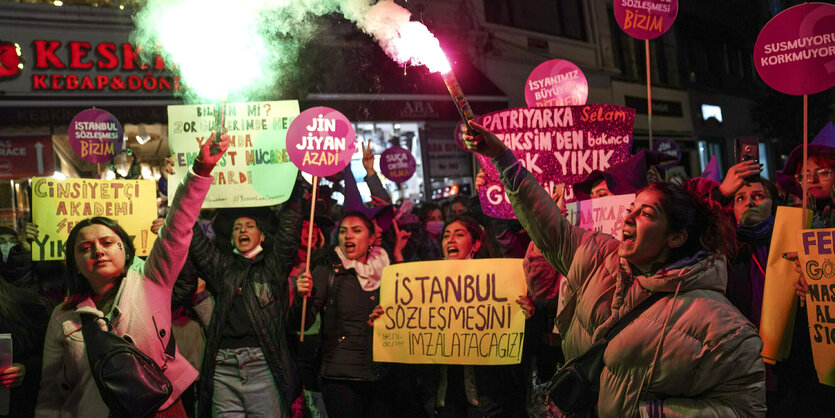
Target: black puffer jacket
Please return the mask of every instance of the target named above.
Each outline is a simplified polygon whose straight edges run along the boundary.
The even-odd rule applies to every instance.
[[[299,242],[302,219],[299,209],[301,193],[297,190],[285,205],[279,217],[278,233],[274,236],[267,235],[262,252],[252,259],[231,253],[222,252],[205,237],[200,226],[195,225],[189,256],[199,274],[207,283],[207,287],[215,299],[213,314],[206,336],[206,346],[200,373],[198,416],[210,416],[215,360],[238,287],[242,290],[243,302],[280,393],[283,397],[281,404],[285,409],[281,415],[288,417],[290,404],[300,395],[302,387],[296,364],[289,351],[287,340],[291,337],[289,331],[299,329],[299,323],[286,323],[289,305],[288,276],[294,263]]]
[[[328,249],[325,258],[315,263],[311,273],[313,278],[313,295],[308,299],[305,326],[312,324],[317,314],[323,311],[322,336],[322,360],[321,375],[328,378],[367,381],[379,380],[386,375],[387,368],[384,364],[372,362],[372,345],[373,327],[368,325],[369,315],[379,303],[379,289],[372,291],[365,291],[359,283],[354,269],[345,269],[332,249]],[[299,323],[302,298],[295,298],[293,305],[291,322]]]

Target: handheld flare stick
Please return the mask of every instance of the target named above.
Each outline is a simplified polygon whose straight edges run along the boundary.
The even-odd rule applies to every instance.
[[[224,95],[219,103],[215,104],[215,124],[216,134],[211,146],[211,153],[216,154],[220,152],[219,144],[221,141],[221,136],[224,132],[226,108],[227,97]]]
[[[441,73],[443,80],[464,123],[468,133],[473,136],[477,136],[469,129],[469,121],[475,120],[475,116],[452,70],[450,70]]]

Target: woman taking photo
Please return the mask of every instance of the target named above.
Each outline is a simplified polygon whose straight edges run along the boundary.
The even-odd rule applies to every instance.
[[[639,191],[624,220],[623,241],[573,226],[565,219],[544,190],[497,137],[481,125],[471,122],[470,126],[479,137],[464,135],[468,148],[493,159],[516,215],[544,256],[567,279],[566,306],[555,322],[563,338],[563,350],[567,359],[583,354],[625,315],[652,295],[660,292],[664,295],[643,311],[610,340],[604,354],[596,412],[601,417],[641,416],[660,417],[698,414],[716,416],[765,416],[764,366],[760,354],[762,343],[755,328],[723,296],[727,279],[725,255],[731,232],[728,222],[691,194],[671,184],[655,183]]]
[[[359,212],[352,212],[345,215],[338,228],[338,246],[326,251],[323,257],[311,262],[312,275],[306,272],[300,274],[296,282],[298,295],[311,294],[306,313],[305,323],[311,326],[318,314],[322,312],[322,391],[328,415],[332,417],[390,417],[394,410],[390,406],[392,384],[387,384],[387,369],[383,364],[372,362],[372,328],[369,324],[370,316],[379,302],[379,289],[383,268],[390,264],[389,256],[383,248],[373,246],[375,226],[365,215]],[[402,250],[409,233],[399,231],[392,256],[397,261],[402,261]],[[293,300],[291,324],[299,324],[302,298],[298,297]]]
[[[228,136],[223,135],[217,147],[212,147],[214,134],[203,146],[190,171],[177,189],[170,210],[146,261],[136,258],[132,240],[116,221],[103,217],[88,218],[75,225],[66,241],[66,264],[70,275],[68,299],[55,308],[48,323],[44,347],[42,375],[36,415],[40,417],[68,416],[79,417],[108,417],[109,411],[100,394],[91,372],[82,331],[81,312],[109,318],[113,332],[131,342],[160,366],[173,386],[172,394],[160,408],[157,416],[186,417],[180,395],[196,378],[198,373],[179,352],[173,358],[164,353],[171,336],[171,299],[173,286],[187,256],[193,226],[212,181],[210,172],[228,147]]]

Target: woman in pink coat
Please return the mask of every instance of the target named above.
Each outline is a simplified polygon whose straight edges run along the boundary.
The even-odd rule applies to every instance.
[[[187,256],[193,226],[212,181],[211,170],[220,159],[228,146],[228,136],[224,135],[213,151],[212,140],[206,141],[191,169],[176,191],[169,213],[146,260],[137,259],[131,238],[115,221],[104,217],[89,218],[78,223],[70,233],[66,242],[66,264],[72,276],[69,283],[69,298],[54,309],[49,321],[44,347],[42,375],[36,417],[107,417],[109,413],[91,373],[82,331],[81,312],[108,318],[115,333],[132,342],[159,365],[172,383],[173,392],[156,415],[186,417],[185,411],[179,396],[196,378],[198,373],[178,351],[173,357],[165,353],[171,334],[171,297],[174,284]]]

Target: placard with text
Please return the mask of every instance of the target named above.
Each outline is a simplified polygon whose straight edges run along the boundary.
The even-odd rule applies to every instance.
[[[453,364],[486,365],[518,364],[521,359],[524,339],[525,317],[516,300],[527,292],[522,259],[481,259],[477,260],[451,260],[404,263],[389,266],[384,269],[380,291],[380,301],[385,313],[374,322],[373,361],[424,364]]]
[[[514,154],[517,158],[546,190],[552,190],[555,184],[563,183],[570,185],[581,181],[594,170],[604,171],[613,165],[627,160],[630,156],[633,139],[632,131],[635,117],[635,109],[613,105],[594,104],[582,106],[516,108],[490,113],[479,118],[479,123],[497,135]],[[479,155],[479,162],[486,175],[486,185],[479,189],[479,197],[484,213],[495,218],[511,219],[515,217],[498,176],[497,170],[489,158]],[[566,198],[569,202],[574,200],[573,190],[566,186]]]
[[[137,257],[148,255],[156,236],[150,232],[150,227],[157,216],[156,193],[156,184],[150,180],[118,180],[72,179],[60,180],[44,177],[33,177],[32,182],[32,209],[33,223],[38,224],[39,236],[31,245],[32,261],[65,259],[65,241],[74,225],[84,219],[97,216],[107,217],[117,221],[133,239]]]
[[[286,135],[292,121],[299,113],[298,100],[240,103],[227,103],[224,124],[230,138],[229,148],[212,172],[213,183],[202,207],[206,208],[251,207],[275,205],[287,201],[297,178],[297,168],[290,160],[285,145]],[[169,196],[180,182],[191,166],[203,143],[209,139],[215,127],[215,104],[201,105],[184,105],[168,106],[169,145],[174,161],[175,174],[169,177]]]
[[[835,386],[835,229],[816,229],[814,230],[799,230],[798,235],[798,256],[802,270],[807,282],[809,291],[806,297],[808,321],[811,339],[814,362],[819,381],[825,385]]]

